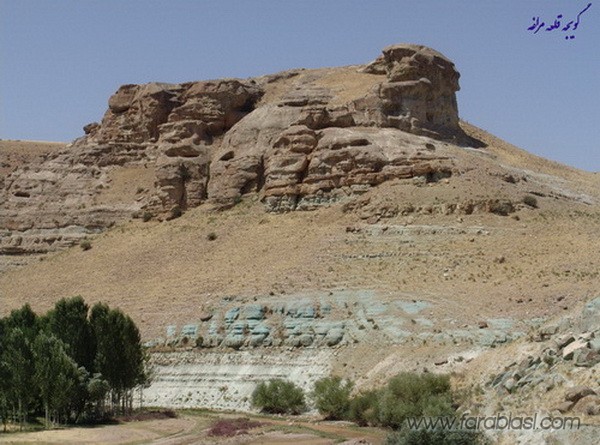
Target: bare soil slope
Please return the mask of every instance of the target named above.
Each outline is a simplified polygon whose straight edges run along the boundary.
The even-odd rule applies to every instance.
[[[214,212],[202,206],[191,210],[179,219],[163,223],[131,221],[93,239],[91,251],[74,247],[23,268],[9,271],[0,276],[0,290],[3,300],[2,315],[28,301],[39,311],[47,310],[58,298],[80,294],[91,302],[102,300],[121,307],[135,317],[146,337],[159,335],[167,324],[183,323],[200,314],[211,302],[229,294],[244,297],[336,288],[402,291],[440,301],[439,309],[470,323],[491,314],[527,318],[553,315],[597,292],[599,266],[597,234],[600,228],[600,211],[596,176],[533,157],[468,125],[464,129],[489,141],[486,149],[459,149],[463,174],[432,183],[409,180],[389,181],[363,195],[340,204],[310,212],[268,214],[252,194],[230,211]],[[463,214],[456,209],[467,201],[484,202],[499,198],[513,202],[516,210],[507,217],[486,211]],[[521,203],[525,195],[536,197],[538,209]]]

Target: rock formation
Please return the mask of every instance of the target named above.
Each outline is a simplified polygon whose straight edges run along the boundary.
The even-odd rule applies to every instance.
[[[176,217],[186,210],[207,202],[219,208],[231,207],[246,193],[257,192],[270,211],[309,209],[356,194],[390,179],[422,176],[432,181],[452,174],[455,163],[444,147],[472,143],[459,128],[456,96],[459,75],[452,62],[436,51],[419,45],[396,45],[385,48],[381,57],[366,66],[313,70],[297,70],[246,80],[228,79],[177,84],[123,85],[110,99],[102,121],[84,126],[85,136],[74,141],[66,150],[49,156],[44,162],[23,166],[6,177],[0,195],[0,228],[3,232],[0,253],[37,253],[72,244],[82,237],[133,216],[159,219]],[[151,172],[154,184],[126,184],[124,191],[115,188],[114,176],[125,170]],[[436,142],[444,141],[436,151]]]

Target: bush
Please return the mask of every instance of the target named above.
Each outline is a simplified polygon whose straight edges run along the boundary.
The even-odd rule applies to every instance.
[[[537,198],[535,196],[531,195],[526,195],[523,199],[523,203],[531,207],[535,208],[539,207],[538,206]]]
[[[490,443],[481,432],[473,431],[459,431],[437,430],[417,430],[403,429],[405,430],[388,435],[385,442],[385,445],[477,445],[484,445]]]
[[[217,238],[217,234],[214,232],[209,232],[207,236],[207,240],[212,241],[216,240]]]
[[[505,200],[496,199],[489,202],[488,207],[489,212],[502,216],[506,216],[514,211],[514,207],[511,201]]]
[[[434,416],[440,416],[453,415],[452,400],[448,376],[429,374],[430,373],[420,375],[406,372],[398,375],[390,380],[386,387],[362,393],[353,398],[350,403],[348,418],[362,426],[368,425],[388,427],[399,429],[407,417]]]
[[[379,398],[379,421],[384,426],[398,429],[408,417],[453,415],[454,411],[451,402],[450,384],[448,376],[427,373],[422,375],[404,372],[391,379]]]
[[[280,379],[273,379],[267,383],[263,382],[257,386],[252,395],[252,404],[263,412],[277,414],[298,414],[305,411],[306,407],[304,394],[303,390],[291,382]]]
[[[181,217],[183,213],[182,209],[178,206],[175,207],[171,209],[169,217],[166,219],[170,220],[175,219]]]
[[[381,390],[373,390],[361,393],[355,396],[350,402],[348,418],[361,426],[366,426],[370,425],[373,426],[379,424],[379,409],[378,401]]]
[[[251,421],[247,418],[239,418],[237,419],[225,419],[219,420],[212,425],[208,432],[209,437],[210,436],[231,437],[236,435],[247,434],[250,429],[256,428],[262,425],[261,422]]]
[[[312,397],[320,414],[324,415],[327,420],[342,420],[348,418],[350,403],[350,394],[354,385],[350,380],[343,383],[341,377],[328,377],[318,380],[315,385]]]
[[[90,250],[92,247],[92,245],[90,241],[86,239],[83,239],[79,244],[82,250],[85,251]]]

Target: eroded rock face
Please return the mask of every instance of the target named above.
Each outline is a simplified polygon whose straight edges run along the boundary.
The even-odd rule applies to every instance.
[[[417,45],[397,45],[386,48],[380,58],[361,70],[383,78],[361,97],[340,104],[332,90],[315,86],[319,80],[312,78],[283,95],[278,102],[263,106],[251,113],[227,134],[212,163],[208,199],[225,207],[247,191],[262,191],[267,208],[275,211],[305,209],[349,195],[392,178],[405,178],[452,171],[452,163],[445,157],[426,150],[426,142],[411,135],[461,142],[465,139],[458,125],[458,114],[455,93],[458,89],[458,74],[453,63],[436,51]]]
[[[455,94],[459,89],[458,80],[460,76],[453,63],[440,53],[427,47],[419,45],[393,45],[385,48],[381,57],[365,67],[365,72],[385,74],[388,80],[376,93],[381,105],[374,110],[368,100],[360,104],[361,109],[377,114],[377,108],[381,113],[377,120],[384,126],[390,126],[413,133],[437,137],[455,137],[460,135],[458,124],[458,112]]]
[[[455,94],[459,76],[452,62],[432,49],[416,45],[398,45],[385,48],[381,57],[367,66],[304,71],[298,70],[247,80],[229,79],[178,84],[155,83],[122,86],[108,101],[108,108],[101,122],[85,125],[83,137],[73,142],[67,149],[39,163],[18,169],[4,179],[1,194],[0,230],[4,230],[0,249],[5,253],[27,253],[72,244],[87,233],[103,229],[130,216],[168,218],[207,201],[222,209],[232,205],[245,193],[258,192],[270,211],[309,209],[362,192],[389,179],[452,173],[453,160],[443,152],[429,149],[431,138],[455,144],[466,140],[459,127]],[[112,176],[135,169],[152,172],[154,185],[138,184],[123,182],[121,191]]]

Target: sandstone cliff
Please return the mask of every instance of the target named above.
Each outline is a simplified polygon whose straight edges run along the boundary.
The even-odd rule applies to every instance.
[[[244,194],[256,192],[270,211],[309,209],[353,196],[390,179],[420,176],[431,182],[451,175],[457,168],[447,146],[479,144],[460,129],[455,93],[458,89],[459,74],[453,63],[436,51],[419,45],[397,45],[384,48],[382,55],[369,65],[315,70],[297,70],[245,80],[231,79],[173,84],[124,85],[109,99],[108,108],[101,122],[85,125],[85,134],[63,150],[16,169],[3,178],[0,194],[0,230],[2,234],[0,254],[41,253],[71,245],[86,236],[133,217],[167,219],[179,216],[183,211],[207,202],[218,208],[233,206]]]

